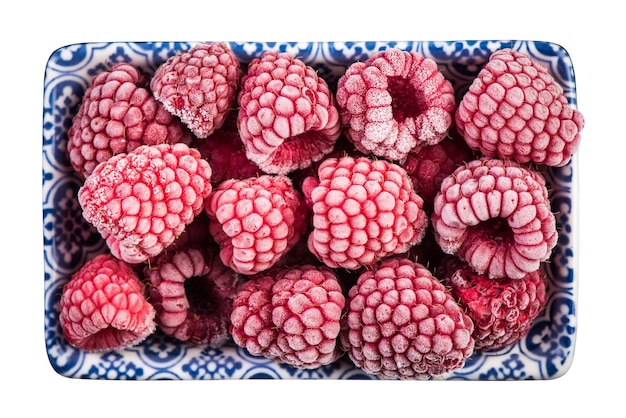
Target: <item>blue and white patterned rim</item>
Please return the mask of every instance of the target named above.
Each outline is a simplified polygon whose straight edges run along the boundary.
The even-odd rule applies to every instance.
[[[170,56],[181,50],[189,49],[196,42],[138,43],[89,43],[68,45],[55,50],[48,59],[44,80],[42,176],[44,261],[45,341],[49,360],[54,370],[62,376],[85,379],[148,380],[217,379],[377,379],[356,368],[345,356],[336,363],[313,370],[302,370],[250,355],[244,349],[228,344],[218,349],[186,345],[157,333],[138,346],[108,353],[86,353],[71,346],[65,341],[58,319],[61,289],[78,267],[96,254],[107,250],[96,230],[83,220],[76,196],[81,181],[71,168],[66,149],[66,135],[83,93],[93,76],[115,62],[130,62],[151,73]],[[559,242],[545,268],[549,281],[547,306],[526,337],[514,345],[497,351],[474,354],[462,368],[445,377],[450,380],[510,380],[553,379],[566,373],[572,361],[576,336],[577,294],[578,283],[577,270],[577,157],[564,168],[546,168],[545,175],[551,190],[552,208],[560,231]],[[452,82],[459,97],[471,82],[492,52],[502,48],[512,48],[526,53],[545,64],[561,85],[570,104],[576,107],[576,87],[573,67],[569,54],[559,45],[550,42],[478,40],[474,41],[328,42],[259,43],[255,42],[228,43],[242,63],[248,62],[265,50],[288,51],[317,69],[318,73],[333,87],[350,63],[368,58],[373,52],[392,47],[419,52],[437,62],[445,76]]]

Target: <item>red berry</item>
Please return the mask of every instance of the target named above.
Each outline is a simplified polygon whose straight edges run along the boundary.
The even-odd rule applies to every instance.
[[[437,242],[446,254],[455,254],[467,262],[480,274],[485,273],[491,278],[519,278],[539,268],[540,262],[547,260],[558,239],[555,216],[551,211],[545,180],[538,171],[523,167],[517,163],[483,157],[458,168],[442,182],[440,191],[435,198],[431,219]]]
[[[129,265],[117,259],[110,254],[101,254],[84,264],[63,287],[60,304],[60,323],[65,337],[72,346],[90,352],[115,350],[136,345],[154,332],[156,328],[155,316],[157,312],[145,297],[143,284]]]
[[[90,174],[98,163],[105,161],[117,154],[130,152],[141,145],[154,145],[162,143],[189,143],[191,139],[189,131],[156,100],[147,88],[147,77],[135,66],[124,62],[115,64],[107,71],[102,71],[94,77],[85,92],[80,106],[72,121],[72,125],[68,132],[68,149],[70,161],[73,168],[84,177]]]
[[[341,286],[336,274],[330,269],[324,266],[302,265],[286,268],[273,269],[266,274],[261,274],[251,278],[244,284],[235,299],[235,305],[231,318],[233,339],[238,345],[247,349],[252,355],[259,355],[297,368],[310,369],[329,364],[338,359],[343,353],[339,343],[340,321],[345,302]]]
[[[510,49],[501,49],[492,54],[471,85],[459,104],[455,117],[459,131],[471,147],[486,156],[513,160],[523,163],[533,163],[551,166],[562,166],[568,163],[580,144],[580,133],[584,126],[583,114],[569,105],[561,87],[549,72],[545,66],[524,53]]]
[[[238,96],[239,111],[238,118],[239,130],[249,159],[255,163],[265,172],[271,174],[287,174],[297,169],[305,168],[332,151],[334,145],[341,132],[338,113],[333,95],[324,79],[318,77],[317,72],[301,60],[288,54],[274,51],[265,51],[261,56],[252,60],[242,80],[242,86]]]
[[[152,146],[144,145],[127,154],[119,154],[98,165],[79,190],[78,197],[85,219],[97,228],[106,241],[113,255],[130,263],[140,263],[158,255],[175,240],[203,209],[203,203],[211,191],[211,169],[207,161],[202,159],[198,150],[182,144],[163,144]]]
[[[164,333],[182,341],[198,345],[206,344],[215,348],[223,345],[229,339],[230,315],[232,311],[234,297],[241,283],[241,277],[222,264],[221,260],[208,248],[201,249],[189,247],[178,251],[165,253],[158,257],[154,264],[144,269],[144,275],[150,283],[150,298],[157,312],[157,323]]]
[[[446,375],[464,366],[466,359],[474,352],[474,341],[472,337],[474,326],[471,319],[463,311],[443,284],[424,266],[404,258],[395,257],[381,261],[376,267],[361,274],[356,283],[349,291],[341,335],[341,343],[356,366],[371,374],[386,378],[423,380]]]
[[[336,96],[343,126],[347,126],[347,135],[359,151],[388,159],[401,161],[405,159],[409,152],[417,146],[434,145],[442,140],[451,126],[456,105],[453,86],[442,74],[434,61],[416,52],[410,52],[392,48],[378,52],[365,61],[353,63],[339,80]]]
[[[475,349],[482,351],[500,349],[514,344],[526,335],[535,320],[544,309],[547,299],[547,276],[540,270],[533,271],[518,279],[505,278],[499,279],[491,279],[482,274],[478,274],[465,262],[456,257],[448,255],[437,270],[443,283],[451,288],[451,292],[465,312],[474,321],[475,328],[472,335],[475,341]]]
[[[221,42],[209,43],[201,42],[186,51],[182,51],[171,57],[158,67],[150,82],[150,86],[156,99],[160,101],[171,114],[175,115],[199,138],[206,138],[223,125],[226,117],[233,107],[242,72],[239,62],[234,54],[226,44]]]
[[[241,274],[252,275],[269,269],[300,240],[307,226],[308,213],[302,195],[295,189],[289,177],[279,175],[265,175],[258,177],[253,177],[241,180],[233,179],[222,182],[205,202],[205,210],[210,219],[210,232],[220,247],[220,256],[224,264]]]
[[[327,158],[319,167],[317,177],[303,186],[308,200],[312,204],[313,220],[313,229],[308,240],[310,251],[318,256],[323,263],[332,268],[358,269],[363,266],[372,264],[387,256],[404,252],[421,241],[428,226],[428,219],[424,210],[422,198],[414,192],[410,179],[404,169],[393,163],[383,160],[373,160],[365,157],[355,158],[347,156],[340,158]]]

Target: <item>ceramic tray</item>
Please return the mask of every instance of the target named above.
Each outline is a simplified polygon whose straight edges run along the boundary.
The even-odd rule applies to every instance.
[[[85,43],[63,46],[51,53],[45,69],[43,103],[42,171],[44,263],[45,343],[50,364],[57,373],[67,377],[85,379],[132,380],[251,379],[255,378],[300,379],[377,379],[357,368],[345,356],[336,363],[313,370],[302,370],[250,355],[243,349],[229,343],[218,349],[187,345],[155,333],[140,345],[122,350],[103,353],[87,353],[72,347],[65,341],[58,319],[61,288],[85,261],[107,250],[98,233],[83,220],[76,195],[81,182],[71,168],[66,150],[67,132],[85,89],[93,76],[114,62],[127,61],[151,72],[177,51],[191,48],[196,42]],[[513,346],[493,352],[475,353],[464,366],[445,378],[452,380],[505,380],[552,379],[565,374],[572,361],[576,334],[577,296],[577,156],[565,167],[548,169],[545,174],[552,193],[552,209],[556,214],[560,238],[549,263],[544,263],[549,282],[547,306],[526,337]],[[482,40],[478,41],[447,41],[290,43],[258,42],[228,43],[243,64],[268,49],[290,52],[314,67],[332,88],[350,63],[365,59],[376,51],[392,47],[419,52],[435,60],[444,74],[453,83],[458,99],[493,51],[503,48],[512,48],[529,54],[546,65],[563,88],[571,105],[576,106],[576,87],[572,60],[564,48],[551,42]]]

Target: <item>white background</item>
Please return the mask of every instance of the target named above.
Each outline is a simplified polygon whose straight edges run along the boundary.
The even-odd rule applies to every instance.
[[[625,342],[626,276],[624,188],[626,181],[624,82],[624,24],[614,2],[529,1],[433,1],[429,3],[380,0],[345,5],[339,1],[183,1],[136,3],[132,1],[47,1],[35,7],[5,1],[0,8],[0,29],[2,36],[0,68],[0,262],[0,416],[46,415],[71,417],[130,416],[215,416],[219,413],[235,417],[280,416],[396,416],[503,416],[565,417],[578,412],[599,417],[624,416]],[[338,41],[361,40],[459,40],[463,39],[521,39],[550,41],[562,44],[572,57],[577,82],[578,106],[585,116],[586,124],[579,152],[579,246],[577,339],[573,363],[566,375],[551,381],[519,382],[356,382],[322,381],[111,382],[74,380],[58,376],[49,365],[44,346],[41,166],[43,76],[48,57],[57,48],[71,43],[105,41]]]

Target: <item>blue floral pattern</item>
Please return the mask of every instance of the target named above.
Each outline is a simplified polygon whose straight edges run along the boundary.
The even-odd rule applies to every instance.
[[[231,343],[218,349],[182,344],[156,332],[139,345],[114,352],[86,353],[72,347],[66,342],[58,320],[60,294],[63,286],[82,263],[105,250],[105,245],[95,229],[83,220],[76,196],[81,181],[71,169],[67,153],[67,131],[90,79],[99,72],[120,61],[130,62],[151,73],[169,57],[192,46],[192,42],[148,42],[122,43],[112,42],[67,45],[56,50],[50,55],[45,72],[43,114],[42,203],[44,252],[45,340],[49,360],[55,371],[64,376],[83,379],[137,380],[240,379],[378,379],[357,368],[345,356],[335,363],[312,370],[301,370],[252,355]],[[546,169],[545,173],[552,195],[552,204],[560,233],[559,242],[545,268],[550,281],[547,306],[526,337],[513,346],[497,351],[475,353],[462,368],[442,378],[453,380],[514,380],[553,379],[565,373],[571,364],[575,344],[577,307],[576,234],[577,214],[574,206],[577,181],[577,158],[566,167]],[[467,41],[350,42],[228,43],[244,65],[266,50],[286,51],[296,55],[312,66],[333,87],[351,62],[367,59],[373,52],[392,47],[419,52],[435,60],[444,74],[453,84],[459,100],[492,52],[507,47],[525,52],[544,63],[563,88],[570,104],[576,105],[575,75],[570,57],[564,48],[554,43],[534,41],[471,40]]]

